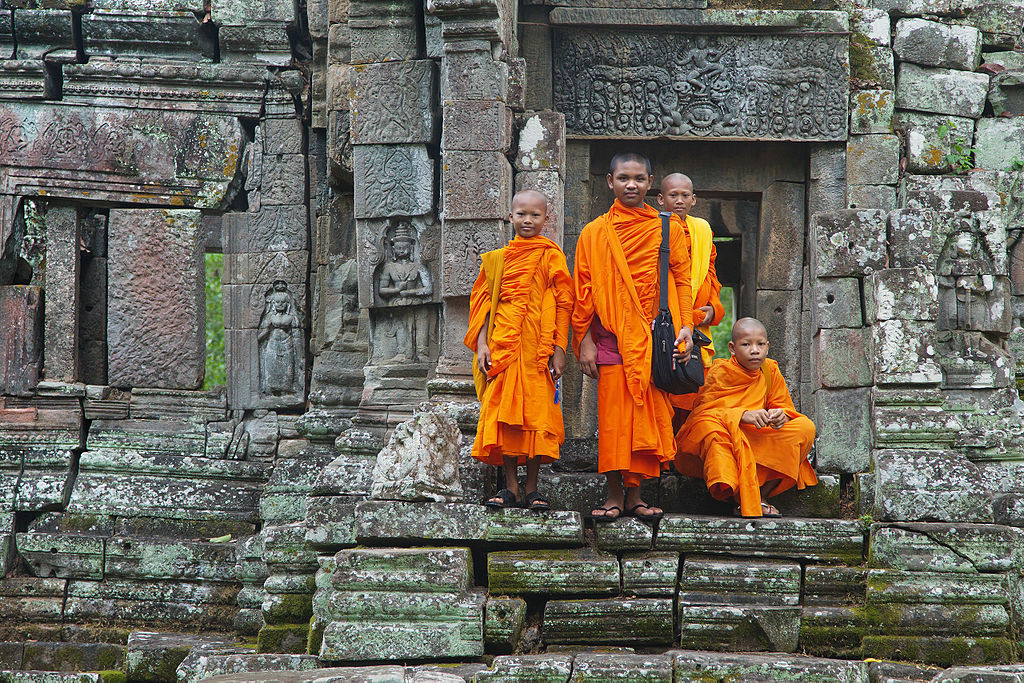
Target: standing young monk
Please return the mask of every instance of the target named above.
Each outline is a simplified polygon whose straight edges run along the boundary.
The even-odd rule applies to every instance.
[[[692,411],[677,436],[679,452],[676,458],[677,470],[686,473],[692,471],[703,477],[712,496],[719,500],[737,502],[735,514],[745,517],[780,517],[779,510],[763,500],[795,486],[799,489],[816,484],[816,476],[807,458],[815,436],[815,427],[812,421],[796,411],[777,362],[767,358],[769,344],[765,327],[755,318],[741,318],[733,326],[729,348],[733,357],[715,361],[697,398]]]
[[[672,173],[663,178],[657,199],[662,209],[676,214],[683,222],[691,262],[690,281],[693,294],[693,327],[702,331],[706,336],[711,337],[711,327],[719,324],[725,314],[719,295],[722,286],[717,277],[715,263],[717,254],[713,241],[713,232],[708,222],[701,218],[688,215],[696,201],[693,185],[689,177],[681,173]],[[676,411],[673,426],[678,429],[693,405],[696,394],[672,395],[670,400]],[[713,344],[702,347],[702,357],[705,368],[710,368],[714,354]]]
[[[639,154],[623,153],[612,158],[607,181],[616,198],[610,210],[584,227],[577,243],[574,275],[576,302],[572,318],[573,342],[583,373],[598,380],[599,470],[607,475],[608,499],[590,514],[598,522],[610,521],[626,513],[648,521],[661,517],[663,511],[642,501],[638,490],[642,479],[659,477],[663,463],[672,459],[675,449],[672,427],[672,407],[668,395],[651,384],[651,326],[659,304],[659,250],[662,240],[661,217],[643,200],[653,181],[649,159]],[[670,226],[669,304],[678,332],[676,342],[687,359],[692,348],[690,267],[681,220],[673,216]]]
[[[505,488],[484,503],[495,508],[519,505],[518,465],[527,465],[524,506],[536,510],[548,509],[551,505],[537,492],[539,464],[557,459],[564,432],[560,405],[555,402],[555,382],[564,371],[566,347],[573,304],[572,285],[564,254],[557,244],[539,234],[547,217],[547,197],[529,189],[514,195],[510,217],[516,236],[506,247],[482,254],[481,271],[471,292],[469,326],[464,342],[474,353],[481,410],[472,455],[485,463],[504,466]]]

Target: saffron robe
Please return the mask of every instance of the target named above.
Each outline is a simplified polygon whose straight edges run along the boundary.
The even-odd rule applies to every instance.
[[[557,459],[564,432],[560,405],[555,402],[555,384],[547,366],[555,346],[566,347],[573,303],[572,284],[564,254],[557,244],[541,235],[530,239],[514,238],[507,247],[482,254],[481,270],[470,295],[470,321],[464,343],[474,352],[474,369],[480,328],[488,323],[487,343],[491,353],[491,365],[486,383],[477,383],[481,407],[476,438],[472,451],[472,456],[491,465],[502,465],[504,456],[515,457],[523,465],[529,457],[541,457],[544,462]]]
[[[693,329],[698,329],[711,339],[711,327],[719,324],[723,318],[725,311],[720,299],[721,284],[718,280],[715,265],[717,254],[713,241],[713,233],[708,221],[694,216],[686,216],[685,227],[691,262],[691,286],[693,293]],[[691,410],[697,394],[671,395],[672,404],[676,409]],[[705,368],[710,368],[715,353],[713,344],[702,348],[702,357]],[[702,323],[705,313],[698,308],[710,305],[713,309],[713,319],[706,325]]]
[[[809,418],[797,412],[776,361],[766,358],[760,370],[749,371],[732,358],[715,360],[698,395],[691,413],[677,434],[678,451],[675,461],[676,469],[683,474],[704,479],[712,496],[719,500],[738,499],[742,516],[761,516],[760,487],[775,478],[781,480],[771,495],[796,487],[802,489],[817,483],[815,473],[807,458],[815,437],[815,427]],[[740,424],[740,418],[746,410],[782,408],[791,419],[778,429],[769,426],[758,429],[752,425]]]
[[[599,445],[598,466],[599,472],[622,471],[625,485],[638,487],[640,479],[660,476],[662,463],[670,461],[676,451],[671,424],[673,411],[668,395],[651,384],[651,324],[657,312],[659,300],[659,250],[661,242],[661,221],[656,210],[647,205],[632,209],[616,200],[608,212],[585,226],[577,243],[574,275],[576,303],[572,316],[573,348],[578,357],[580,344],[596,318],[615,338],[622,364],[599,365],[598,387],[598,427]],[[690,284],[690,263],[681,219],[675,216],[670,220],[668,302],[677,331],[692,320],[692,294]]]

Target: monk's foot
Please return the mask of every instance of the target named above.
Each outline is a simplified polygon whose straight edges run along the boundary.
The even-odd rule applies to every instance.
[[[534,490],[534,491],[526,493],[524,500],[524,507],[530,510],[537,511],[543,511],[551,509],[551,505],[547,499],[540,495],[538,491]]]
[[[747,516],[742,514],[740,506],[738,505],[734,508],[733,513],[735,517],[758,518],[762,517],[769,518],[780,518],[783,516],[776,507],[770,503],[762,502],[761,505],[761,514]]]
[[[662,518],[664,514],[663,509],[646,504],[642,501],[628,508],[627,515],[632,516],[642,521],[656,521]]]
[[[495,508],[509,508],[518,506],[518,498],[516,493],[506,488],[499,490],[496,495],[488,499],[484,503],[485,506]]]
[[[602,506],[592,510],[590,516],[593,521],[601,523],[610,522],[620,517],[622,513],[621,505],[614,504],[612,501],[608,501]]]

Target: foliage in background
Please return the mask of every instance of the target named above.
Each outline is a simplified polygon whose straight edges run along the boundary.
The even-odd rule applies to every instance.
[[[720,299],[725,311],[725,314],[720,324],[712,328],[712,338],[714,343],[715,353],[715,358],[728,358],[730,355],[728,347],[728,343],[731,338],[731,331],[732,325],[735,320],[734,291],[731,287],[722,287],[720,294]]]
[[[204,389],[209,390],[226,384],[224,332],[222,300],[222,277],[223,255],[216,253],[207,253],[205,257],[206,330],[206,355]]]
[[[954,136],[954,121],[947,121],[937,128],[936,133],[940,141],[940,149],[944,144],[948,146],[948,152],[944,153],[943,160],[950,165],[953,174],[963,174],[974,167],[974,155],[976,150],[970,146],[970,141],[959,135]]]

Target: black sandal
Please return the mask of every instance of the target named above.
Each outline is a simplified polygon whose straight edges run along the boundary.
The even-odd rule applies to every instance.
[[[507,488],[503,488],[490,498],[484,501],[485,506],[493,508],[505,508],[518,507],[518,499],[516,495]]]
[[[664,512],[646,514],[637,514],[636,511],[641,508],[645,508],[649,510],[654,509],[649,504],[641,502],[630,508],[626,514],[635,518],[641,521],[657,521],[663,518]]]
[[[618,506],[612,506],[603,506],[594,509],[606,512],[610,512],[614,510],[618,511],[618,515],[610,516],[604,514],[596,515],[591,511],[590,517],[594,522],[601,523],[606,523],[611,522],[621,517],[622,509]]]
[[[536,491],[534,491],[529,493],[525,496],[524,505],[527,509],[535,511],[543,511],[551,509],[551,504]]]

